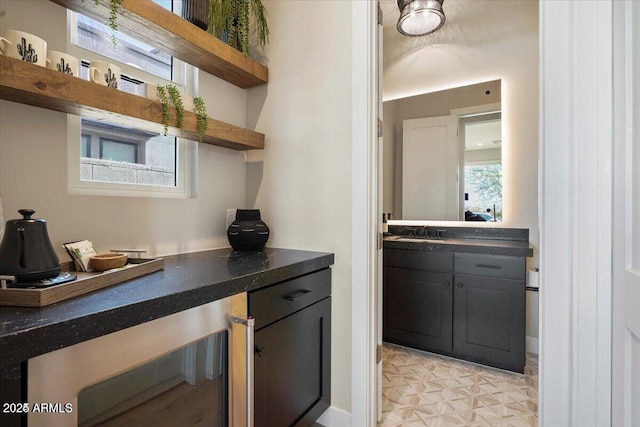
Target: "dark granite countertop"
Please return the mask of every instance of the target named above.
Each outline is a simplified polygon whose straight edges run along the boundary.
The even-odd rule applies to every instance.
[[[464,252],[495,255],[501,255],[523,257],[533,257],[533,251],[528,241],[516,240],[489,239],[467,238],[448,238],[442,239],[418,237],[398,236],[388,236],[384,238],[384,248],[388,248],[429,251]]]
[[[0,307],[0,368],[18,363],[29,358],[211,302],[235,294],[260,288],[328,267],[334,263],[334,254],[326,253],[284,249],[267,248],[262,252],[234,252],[229,248],[183,254],[165,257],[165,265],[163,270],[91,293],[42,308]]]

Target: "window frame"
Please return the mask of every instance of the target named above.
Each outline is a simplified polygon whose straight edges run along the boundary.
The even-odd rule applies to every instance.
[[[176,137],[176,157],[175,186],[89,181],[81,180],[81,155],[82,133],[81,116],[67,114],[67,186],[69,194],[108,196],[166,198],[195,198],[197,185],[198,146],[196,141]],[[115,63],[121,68],[122,74],[141,81],[158,85],[172,84],[183,90],[186,96],[197,96],[198,69],[173,57],[173,82],[144,71],[134,66],[128,65],[83,48],[74,44],[77,21],[77,13],[68,9],[67,14],[67,52],[81,60],[97,60]],[[107,116],[105,121],[111,121],[118,125],[117,118],[113,117],[113,121]]]

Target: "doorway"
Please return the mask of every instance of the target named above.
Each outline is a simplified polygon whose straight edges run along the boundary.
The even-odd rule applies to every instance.
[[[527,268],[537,268],[538,229],[537,170],[538,148],[538,76],[537,72],[539,28],[537,2],[512,2],[506,10],[502,2],[462,0],[448,10],[445,2],[446,25],[437,32],[427,36],[409,39],[396,33],[395,22],[385,23],[384,51],[383,55],[384,101],[394,102],[402,98],[416,98],[421,94],[475,85],[480,82],[501,81],[502,104],[499,128],[502,132],[494,139],[501,148],[501,166],[493,175],[498,176],[502,197],[487,197],[471,206],[464,196],[465,190],[464,168],[458,169],[455,219],[464,218],[465,203],[472,213],[486,215],[499,226],[529,229],[532,243],[536,251],[534,259]],[[384,179],[394,181],[389,185],[384,185],[383,212],[393,212],[394,219],[404,218],[402,198],[388,197],[386,189],[404,186],[403,178],[398,171],[393,177],[385,175]],[[401,112],[384,109],[384,123],[397,114],[408,120],[428,116],[412,115],[410,106]],[[492,27],[477,16],[493,15],[501,23]],[[394,12],[395,2],[382,1],[383,10]],[[430,116],[443,116],[459,106],[436,112]],[[500,101],[486,100],[472,105],[487,104]],[[465,31],[456,32],[461,22],[464,22]],[[461,160],[466,150],[462,149],[457,152]],[[395,166],[403,161],[396,157]],[[420,218],[426,221],[437,218]],[[537,325],[537,308],[535,319]]]

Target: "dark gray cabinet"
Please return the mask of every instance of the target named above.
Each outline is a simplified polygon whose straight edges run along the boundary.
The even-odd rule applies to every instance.
[[[518,257],[463,253],[456,253],[454,257],[454,309],[453,332],[454,340],[453,347],[456,353],[462,357],[482,363],[523,373],[525,361],[525,320],[526,314],[525,259]]]
[[[523,372],[525,360],[525,258],[467,253],[449,253],[384,248],[383,314],[383,337],[385,341],[423,350],[435,352],[518,372]]]
[[[402,268],[386,267],[384,276],[383,291],[383,335],[386,340],[399,344],[437,351],[450,352],[452,348],[452,315],[453,299],[452,274],[432,272]]]
[[[455,274],[456,284],[454,288],[453,347],[456,353],[461,357],[494,366],[519,372],[523,372],[525,360],[525,300],[524,283],[514,280]]]
[[[0,401],[3,406],[0,412],[0,426],[7,427],[19,427],[27,425],[27,412],[18,410],[24,408],[19,404],[27,401],[26,389],[27,385],[26,376],[27,362],[23,362],[15,365],[5,367],[0,369]],[[5,407],[4,405],[11,405]]]
[[[311,426],[330,405],[331,371],[331,293],[330,269],[326,269],[267,288],[249,293],[249,313],[256,318],[255,347],[255,426],[262,427]]]

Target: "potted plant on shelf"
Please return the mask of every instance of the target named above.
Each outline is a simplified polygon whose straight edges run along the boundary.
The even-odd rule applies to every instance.
[[[269,32],[267,20],[267,14],[261,0],[210,0],[209,9],[209,13],[208,32],[214,35],[233,47],[249,56],[249,29],[250,15],[252,15],[259,44],[263,48],[268,44]]]

